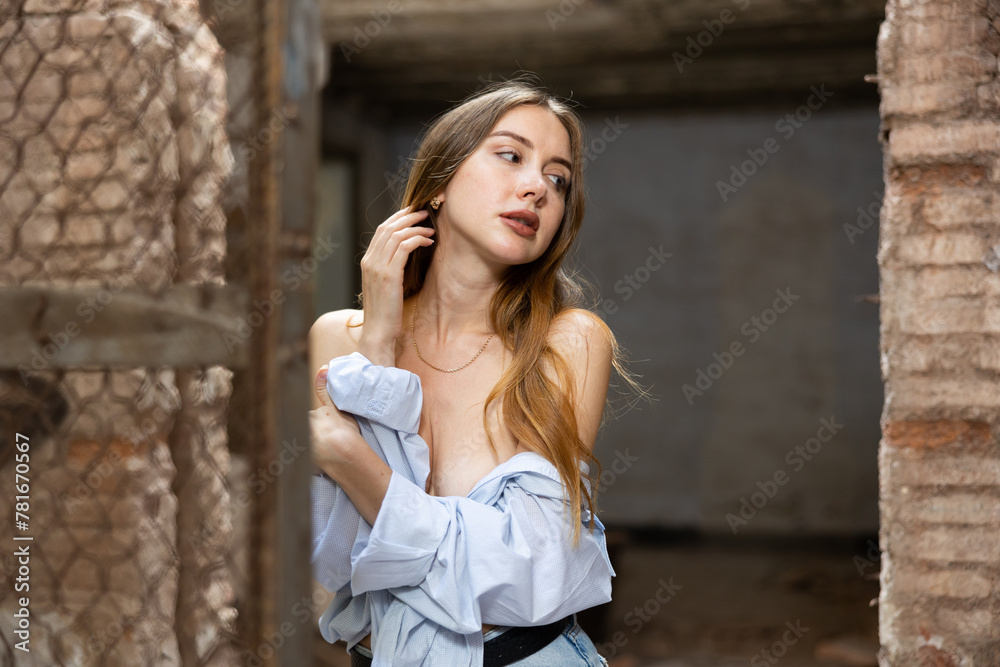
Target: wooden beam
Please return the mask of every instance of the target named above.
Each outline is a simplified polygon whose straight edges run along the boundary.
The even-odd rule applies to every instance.
[[[324,31],[335,65],[327,93],[333,100],[359,100],[370,113],[420,117],[443,109],[480,87],[483,79],[507,78],[523,68],[537,73],[558,96],[569,96],[591,109],[702,107],[729,108],[738,104],[785,106],[815,83],[838,88],[834,104],[860,101],[877,104],[877,90],[863,79],[875,69],[874,46],[885,9],[884,0],[847,0],[834,6],[815,0],[638,0],[598,3],[563,0],[526,0],[440,3],[427,0],[402,0],[390,13],[375,0],[323,1]]]
[[[119,289],[94,287],[24,286],[0,288],[0,367],[28,372],[70,367],[137,367],[141,366],[192,367],[216,365],[238,368],[246,366],[250,359],[248,340],[255,329],[245,288],[236,286],[192,285],[179,284],[156,294],[131,287]],[[255,308],[261,319],[267,315]]]
[[[506,51],[534,45],[542,47],[585,36],[600,38],[596,43],[616,49],[644,50],[666,34],[690,34],[706,29],[703,22],[717,20],[727,11],[734,18],[733,25],[758,27],[805,23],[829,24],[884,16],[885,0],[844,0],[834,3],[817,0],[633,0],[614,2],[584,2],[580,0],[457,0],[445,3],[438,0],[402,0],[392,3],[382,0],[322,0],[320,4],[324,37],[329,44],[353,43],[359,32],[368,36],[374,49],[401,39],[419,39],[429,48],[437,46],[448,49],[463,45],[499,46]]]
[[[292,266],[307,266],[312,257],[315,232],[319,144],[319,73],[308,66],[312,54],[322,53],[322,38],[317,24],[318,10],[313,0],[285,0],[287,28],[285,46],[296,54],[284,67],[298,66],[299,87],[286,85],[291,75],[285,70],[284,104],[295,111],[290,123],[283,130],[276,163],[281,166],[275,177],[280,186],[276,225],[277,262],[272,279],[273,283]],[[277,665],[312,667],[315,663],[314,636],[321,636],[311,614],[306,622],[298,611],[302,600],[312,600],[312,516],[302,509],[310,506],[314,466],[310,450],[286,465],[275,481],[277,501],[273,540],[282,547],[277,551],[274,570],[275,628],[295,627],[295,637],[284,642],[278,653]],[[315,273],[310,273],[310,282],[291,294],[283,306],[274,355],[273,408],[276,415],[274,444],[288,442],[309,445],[311,434],[308,416],[315,385],[308,359],[308,333],[315,319],[313,303]],[[279,457],[284,462],[284,449],[274,446],[267,464]]]
[[[811,86],[823,84],[836,95],[830,100],[831,108],[859,102],[878,105],[877,87],[865,82],[864,77],[875,70],[874,50],[867,46],[846,46],[842,48],[807,52],[757,51],[738,56],[727,53],[709,53],[689,64],[680,73],[668,53],[655,58],[610,62],[597,60],[588,66],[537,66],[529,61],[520,64],[538,73],[554,93],[581,103],[581,111],[593,113],[642,109],[707,108],[726,109],[795,107],[805,102]],[[366,110],[379,110],[379,119],[428,118],[477,89],[480,72],[495,79],[513,74],[515,69],[479,69],[467,63],[446,66],[428,62],[422,68],[342,71],[327,90],[328,107],[356,94],[362,98]]]

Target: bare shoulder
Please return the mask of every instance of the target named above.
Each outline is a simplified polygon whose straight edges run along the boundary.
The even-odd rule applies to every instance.
[[[313,358],[312,363],[319,367],[336,357],[350,354],[358,349],[362,327],[357,325],[363,322],[363,311],[354,309],[344,309],[328,312],[319,317],[310,329],[309,336],[310,353]]]
[[[550,324],[547,341],[561,353],[574,356],[582,353],[586,354],[588,349],[595,348],[600,357],[600,350],[605,347],[610,354],[612,337],[611,330],[599,316],[587,310],[576,308],[561,312],[554,318]]]
[[[352,309],[343,309],[325,313],[316,320],[309,331],[309,363],[311,375],[314,379],[322,366],[328,364],[331,359],[350,354],[358,349],[362,326],[353,326],[363,321],[363,311]],[[313,409],[320,406],[319,400],[313,391]]]
[[[610,329],[600,317],[589,311],[581,309],[571,309],[558,314],[550,324],[548,342],[566,362],[573,377],[572,393],[577,413],[579,435],[587,448],[593,450],[608,390],[613,358],[613,336]]]

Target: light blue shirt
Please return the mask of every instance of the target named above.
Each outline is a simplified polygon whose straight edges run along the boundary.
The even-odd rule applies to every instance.
[[[483,623],[507,626],[543,625],[610,600],[613,571],[607,552],[603,525],[595,515],[593,533],[588,532],[589,509],[581,508],[580,544],[573,548],[569,507],[558,470],[542,456],[531,452],[517,454],[482,478],[466,497],[430,495],[424,491],[429,473],[429,449],[417,432],[423,402],[419,376],[401,368],[376,366],[358,352],[330,360],[327,389],[337,409],[355,416],[365,440],[393,471],[374,527],[362,518],[341,488],[325,476],[315,476],[312,483],[313,569],[315,579],[337,595],[320,619],[320,631],[329,643],[344,639],[349,649],[371,631],[374,667],[483,667]],[[583,460],[579,462],[584,475],[590,469]]]

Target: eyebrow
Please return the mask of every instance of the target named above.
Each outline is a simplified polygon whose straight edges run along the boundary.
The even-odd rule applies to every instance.
[[[487,136],[489,137],[500,136],[506,136],[510,137],[526,146],[530,150],[534,150],[534,144],[527,138],[514,132],[505,130],[499,130]],[[564,158],[560,157],[553,157],[551,161],[566,166],[572,174],[572,166],[570,162]]]

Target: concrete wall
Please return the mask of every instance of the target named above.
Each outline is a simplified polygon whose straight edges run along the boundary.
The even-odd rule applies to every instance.
[[[352,205],[355,194],[352,162],[345,160],[331,159],[323,162],[319,169],[316,212],[316,237],[314,243],[316,247],[331,245],[332,258],[319,266],[316,277],[315,313],[323,313],[340,309],[356,307],[354,289],[354,273],[362,255],[356,255],[354,236],[355,226],[350,219],[356,208]]]
[[[701,529],[726,533],[852,533],[877,529],[876,455],[882,390],[878,370],[878,307],[860,297],[878,293],[875,224],[882,192],[876,109],[829,110],[821,98],[835,99],[835,89],[802,92],[802,106],[749,113],[675,115],[626,112],[586,117],[591,137],[587,169],[588,209],[580,241],[580,260],[605,299],[601,312],[660,401],[607,423],[596,448],[605,468],[604,519],[613,523]],[[394,171],[413,147],[415,127],[392,133],[386,168]],[[721,374],[710,365],[736,342],[743,350]],[[781,290],[793,303],[772,322],[768,313]],[[745,166],[745,183],[730,170],[749,159],[748,150],[763,164]],[[875,214],[857,226],[860,207]],[[798,111],[800,119],[789,122],[784,115]],[[825,430],[823,419],[839,425]],[[683,393],[685,383],[699,393]],[[699,386],[699,369],[707,375]]]

